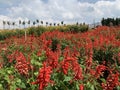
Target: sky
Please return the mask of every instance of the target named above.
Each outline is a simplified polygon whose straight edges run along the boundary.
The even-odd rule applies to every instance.
[[[115,18],[120,16],[120,0],[0,0],[0,28],[2,28],[2,21],[13,21],[17,22],[20,20],[25,20],[25,21],[29,20],[33,21],[37,19],[41,21],[53,23],[53,22],[58,23],[62,21],[67,24],[71,23],[75,23],[77,22],[81,23],[85,22],[89,24],[93,23],[93,21],[97,22],[101,22],[100,21],[103,17],[107,18],[108,17],[115,17]]]

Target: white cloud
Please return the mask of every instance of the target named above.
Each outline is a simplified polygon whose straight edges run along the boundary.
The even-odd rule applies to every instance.
[[[0,19],[3,20],[8,20],[8,19],[12,20],[12,19],[17,21],[18,20],[20,19],[25,20],[25,19],[28,20],[28,19],[33,20],[39,19],[40,20],[51,22],[59,22],[64,20],[67,23],[79,22],[83,22],[92,23],[95,18],[96,21],[100,21],[102,17],[116,17],[120,16],[120,12],[119,14],[120,8],[120,0],[113,0],[115,1],[109,0],[94,0],[97,2],[93,3],[90,3],[86,1],[87,2],[79,2],[82,0],[44,0],[22,0],[18,3],[16,1],[17,0],[12,0],[12,4],[11,2],[12,5],[14,1],[15,2],[13,6],[10,6],[12,7],[5,9],[9,12],[5,15],[0,15]],[[17,3],[17,4],[15,5],[16,2]]]

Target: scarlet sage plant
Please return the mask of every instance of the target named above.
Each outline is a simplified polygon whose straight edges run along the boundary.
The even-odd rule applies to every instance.
[[[47,31],[43,33],[39,36],[32,35],[28,35],[27,40],[23,43],[24,37],[14,37],[7,39],[3,42],[1,40],[0,45],[0,80],[0,90],[120,90],[120,27],[115,27],[99,26],[94,30],[90,30],[86,32],[82,33],[72,33],[67,31],[65,32],[61,32],[58,30],[51,31]],[[35,31],[33,32],[37,32],[37,30]]]
[[[45,87],[47,87],[47,85],[51,82],[50,77],[51,77],[52,69],[49,65],[48,67],[45,61],[43,64],[43,67],[41,69],[40,67],[39,74],[36,81],[31,83],[34,84],[39,84],[39,90],[44,90]]]
[[[16,59],[16,62],[15,67],[18,71],[20,74],[25,75],[27,76],[28,74],[29,68],[29,64],[26,60],[25,56],[22,54],[24,53],[18,52],[15,59]]]

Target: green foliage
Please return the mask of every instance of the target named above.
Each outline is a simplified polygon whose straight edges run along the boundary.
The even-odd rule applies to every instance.
[[[3,88],[6,90],[8,89],[12,90],[16,90],[18,87],[24,89],[26,88],[26,86],[24,82],[23,81],[23,76],[21,79],[21,76],[17,74],[17,73],[14,67],[13,66],[9,66],[11,67],[3,68],[0,70],[0,88]],[[4,89],[0,89],[2,90]]]
[[[39,27],[30,27],[28,30],[28,32],[30,35],[33,34],[36,36],[40,36],[42,33],[46,31],[46,28],[42,26],[37,26]]]
[[[57,49],[57,45],[59,44],[59,40],[55,38],[52,39],[52,43],[51,47],[52,51],[56,51]]]
[[[15,31],[17,37],[22,37],[24,35],[24,31],[19,29],[16,29],[16,33]]]
[[[84,32],[88,31],[88,26],[86,25],[79,26],[77,25],[72,25],[68,26],[70,31],[73,32],[77,33],[78,32]]]
[[[30,35],[33,34],[36,36],[40,36],[43,32],[47,31],[51,31],[58,30],[62,32],[70,32],[68,31],[72,32],[76,32],[74,33],[80,32],[84,32],[88,31],[88,26],[86,25],[68,25],[64,26],[50,26],[46,27],[44,26],[32,27],[25,29],[21,29],[11,30],[5,30],[0,32],[0,40],[3,40],[10,37],[15,36],[19,37],[24,36],[25,32],[26,29],[27,35],[28,34]]]
[[[103,26],[112,26],[110,25],[115,26],[116,26],[120,25],[120,18],[105,18],[107,19],[103,18],[102,18],[101,22]]]
[[[0,40],[3,40],[8,38],[11,37],[15,36],[20,37],[24,35],[24,31],[22,30],[16,29],[18,30],[9,30],[1,31],[0,34]]]
[[[102,64],[104,60],[106,63],[110,62],[111,64],[115,63],[115,62],[112,57],[113,57],[115,52],[114,53],[114,48],[108,47],[104,50],[100,49],[98,50],[94,50],[93,60],[97,60],[100,64]]]

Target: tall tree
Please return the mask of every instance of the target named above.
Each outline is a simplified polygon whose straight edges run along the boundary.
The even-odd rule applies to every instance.
[[[19,29],[21,24],[22,23],[20,19],[19,21]]]
[[[119,19],[120,18],[116,18],[115,23],[118,27]]]
[[[26,24],[24,20],[22,23],[23,27],[24,25],[25,33],[25,42],[27,39],[27,35],[25,27],[25,23]]]
[[[10,30],[10,21],[7,21],[7,23],[9,27]]]
[[[25,29],[25,21],[23,21],[22,24],[24,27]]]
[[[58,26],[60,26],[59,22],[57,25]]]
[[[41,25],[43,25],[43,21],[41,21]]]
[[[77,21],[76,23],[77,27],[79,24]]]
[[[36,22],[38,25],[39,27],[39,20],[37,18]]]
[[[61,25],[65,24],[64,23],[64,21],[61,21]]]
[[[36,22],[34,20],[33,25],[34,27],[36,23]]]
[[[48,26],[48,22],[46,22],[46,26]]]
[[[105,20],[106,19],[102,18],[101,23],[104,27],[105,24]]]
[[[3,29],[5,29],[6,22],[4,20],[3,23]]]
[[[15,22],[12,22],[13,28],[14,30],[15,26]]]
[[[48,24],[51,26],[52,26],[52,23]]]
[[[30,28],[30,20],[28,20],[28,24]]]
[[[54,23],[54,26],[56,26],[56,23]]]

